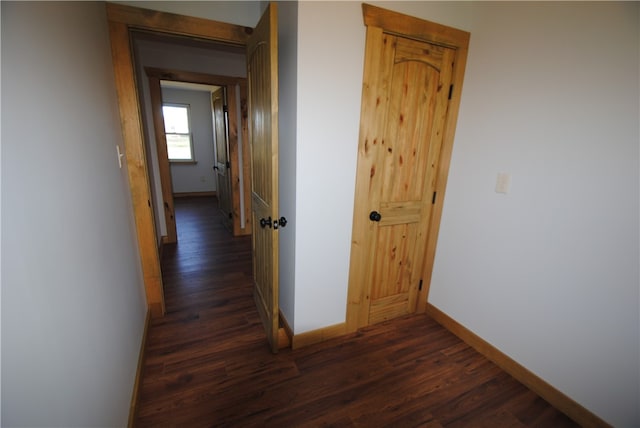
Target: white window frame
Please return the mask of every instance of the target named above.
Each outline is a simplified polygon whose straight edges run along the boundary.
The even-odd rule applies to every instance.
[[[170,163],[196,163],[194,150],[191,120],[191,108],[190,104],[178,103],[165,103],[164,101],[162,105],[163,109],[163,119],[165,123],[165,139],[167,146],[167,156]],[[169,107],[186,108],[187,116],[188,133],[167,132],[167,125],[166,120],[164,117],[164,107]],[[172,135],[185,137],[188,137],[190,150],[190,158],[172,158],[170,154],[169,143],[169,136],[173,136]]]

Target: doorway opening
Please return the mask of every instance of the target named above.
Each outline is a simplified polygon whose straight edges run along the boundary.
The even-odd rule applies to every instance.
[[[251,234],[250,210],[246,94],[246,64],[244,48],[224,46],[218,43],[186,40],[182,38],[132,31],[136,70],[139,83],[139,101],[143,116],[150,184],[158,244],[175,243],[177,239],[173,198],[175,194],[216,191],[220,207],[225,209],[225,223],[235,236]],[[173,162],[169,160],[162,104],[174,100],[180,101],[189,100],[194,103],[193,112],[194,140],[198,158],[190,162]],[[173,95],[172,99],[167,99],[167,92]]]
[[[244,51],[251,29],[231,24],[140,9],[124,5],[107,4],[116,86],[118,92],[128,175],[131,192],[136,229],[147,300],[152,317],[160,317],[165,313],[164,295],[158,250],[166,223],[156,220],[164,217],[167,200],[160,197],[161,184],[158,172],[157,151],[146,142],[153,141],[150,137],[149,127],[143,125],[145,116],[147,123],[153,123],[151,108],[140,102],[140,95],[144,96],[144,89],[148,82],[140,67],[136,68],[136,63],[140,53],[132,42],[134,38],[142,39],[149,43],[165,42],[169,39],[180,47],[179,51],[183,53],[189,50],[206,50],[214,46],[230,59],[233,53],[244,55]],[[238,67],[241,71],[237,73],[208,73],[220,76],[229,75],[240,78],[246,73],[245,61],[241,61]],[[159,80],[190,81],[187,77],[170,74],[157,76]],[[167,61],[166,53],[161,50],[156,65],[164,67],[163,61]],[[200,62],[206,62],[208,56],[204,55]],[[171,190],[167,193],[172,197]],[[221,83],[232,84],[226,81]]]
[[[151,317],[157,318],[163,316],[166,310],[158,249],[159,236],[153,214],[164,213],[164,205],[154,213],[149,158],[154,152],[145,148],[147,127],[143,125],[142,108],[138,94],[140,86],[135,82],[145,82],[136,73],[134,51],[132,47],[132,34],[139,32],[154,38],[172,36],[187,46],[211,42],[232,49],[246,49],[247,97],[247,133],[250,137],[251,201],[251,224],[260,224],[261,228],[252,229],[252,249],[254,272],[254,298],[272,351],[277,352],[288,336],[279,325],[278,260],[278,228],[281,224],[278,209],[278,89],[277,5],[269,4],[259,20],[255,29],[209,20],[108,3],[107,8],[115,81],[118,95],[127,169],[147,303]],[[159,75],[160,80],[185,80],[166,75]],[[230,75],[221,72],[218,76]],[[236,80],[236,88],[241,88]]]

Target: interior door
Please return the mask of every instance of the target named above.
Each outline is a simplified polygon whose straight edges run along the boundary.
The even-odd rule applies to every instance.
[[[248,91],[249,115],[249,138],[251,153],[251,162],[252,220],[254,227],[252,238],[254,278],[254,296],[259,314],[262,320],[272,352],[277,352],[278,348],[279,309],[278,274],[278,178],[278,101],[277,38],[277,11],[275,3],[271,3],[257,25],[247,43]]]
[[[457,50],[440,42],[431,42],[409,37],[372,25],[367,28],[364,80],[352,250],[349,305],[357,307],[347,317],[352,326],[359,327],[416,312],[417,297],[423,285],[424,264],[430,236],[437,228],[432,220],[437,194],[443,140],[455,115],[451,99]],[[402,22],[405,16],[393,15],[391,21],[395,23]],[[377,26],[379,9],[373,9],[374,18],[369,17]],[[414,27],[408,26],[402,28],[428,28],[428,24]]]
[[[232,208],[231,193],[230,170],[228,128],[226,95],[224,86],[212,93],[211,98],[214,121],[215,147],[215,166],[217,186],[216,189],[219,208],[222,212],[224,222],[227,226],[232,228]]]
[[[373,197],[369,200],[370,214],[365,220],[371,223],[370,291],[369,324],[414,312],[421,274],[432,204],[439,153],[448,101],[448,90],[451,80],[453,49],[390,35],[382,37],[381,78],[388,79],[389,85],[380,85],[380,97],[386,100],[379,143],[376,152],[376,172],[372,177]]]

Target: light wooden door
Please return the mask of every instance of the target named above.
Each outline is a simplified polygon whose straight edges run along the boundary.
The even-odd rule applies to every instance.
[[[215,144],[215,164],[214,169],[216,173],[216,178],[217,184],[216,189],[219,208],[222,212],[224,222],[228,227],[232,228],[232,208],[230,175],[229,147],[227,110],[228,112],[224,87],[221,87],[211,94],[211,98],[214,122]]]
[[[247,43],[249,126],[249,139],[251,152],[252,190],[252,223],[254,227],[252,238],[254,278],[254,296],[259,314],[262,320],[272,352],[278,352],[279,305],[278,278],[278,197],[278,102],[277,49],[277,12],[275,3],[271,3],[257,25]]]
[[[367,31],[360,143],[359,150],[350,282],[350,304],[358,303],[356,321],[358,327],[416,312],[418,296],[424,281],[424,269],[429,237],[438,228],[433,226],[432,217],[438,196],[437,192],[443,143],[451,118],[454,71],[457,53],[455,48],[439,43],[408,37],[371,25]]]

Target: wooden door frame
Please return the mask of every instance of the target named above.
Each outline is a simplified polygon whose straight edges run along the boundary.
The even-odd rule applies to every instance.
[[[416,312],[421,313],[426,312],[427,302],[445,191],[451,156],[466,63],[470,34],[464,31],[366,4],[363,4],[363,17],[367,30],[365,54],[365,70],[364,74],[361,107],[359,147],[359,158],[367,153],[366,128],[376,104],[375,91],[370,88],[373,77],[367,67],[367,63],[379,57],[379,53],[372,49],[372,39],[386,33],[447,47],[456,50],[456,59],[453,69],[452,81],[454,90],[451,95],[447,120],[445,126],[436,181],[436,197],[430,222],[422,274],[423,286],[419,292]],[[362,283],[363,273],[367,268],[368,258],[366,253],[370,224],[361,220],[368,216],[368,204],[357,200],[354,209],[351,255],[346,320],[346,332],[350,333],[368,324],[368,316],[364,312],[368,298],[368,284]],[[355,195],[367,199],[370,168],[363,168],[359,165],[357,173]]]
[[[162,316],[165,311],[164,295],[155,227],[151,205],[151,196],[147,163],[146,162],[143,132],[143,122],[140,110],[131,40],[131,31],[138,30],[189,37],[244,47],[249,34],[253,31],[251,28],[220,22],[122,5],[107,3],[106,8],[114,71],[114,76],[118,99],[128,175],[132,201],[140,259],[148,307],[152,317]]]
[[[243,177],[240,181],[238,136],[242,134],[242,152],[248,154],[249,149],[247,133],[246,100],[246,78],[216,75],[150,67],[145,67],[145,72],[149,80],[155,136],[167,233],[165,243],[175,243],[177,239],[171,171],[166,146],[166,139],[163,126],[162,111],[161,80],[201,84],[222,87],[226,87],[230,112],[237,112],[237,91],[239,91],[241,118],[239,127],[236,114],[229,114],[229,161],[232,165],[230,174],[233,218],[232,223],[232,229],[234,236],[246,235],[251,233],[250,209],[250,170],[243,164]],[[240,220],[240,213],[243,205],[245,222],[243,227]],[[244,202],[240,204],[241,194],[244,194]],[[241,182],[244,187],[241,193],[240,188]]]

